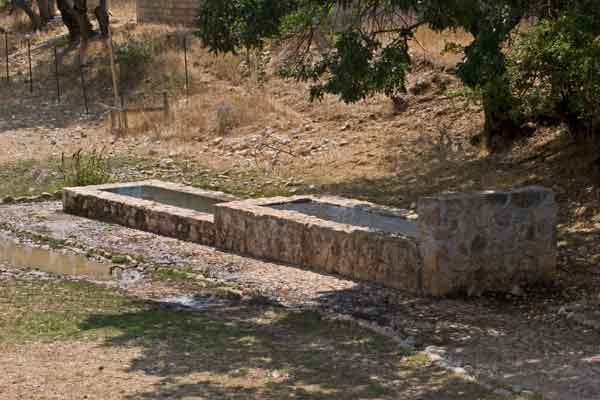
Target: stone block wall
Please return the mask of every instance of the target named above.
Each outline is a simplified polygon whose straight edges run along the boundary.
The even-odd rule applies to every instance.
[[[198,8],[198,0],[137,0],[136,6],[137,12],[137,21],[141,23],[159,23],[173,25],[192,26],[194,24]]]
[[[215,231],[213,215],[192,210],[161,204],[155,202],[117,194],[106,191],[114,189],[135,186],[153,186],[168,190],[178,191],[201,197],[215,198],[224,202],[235,200],[235,198],[219,192],[206,191],[181,185],[157,181],[146,181],[126,184],[112,184],[73,188],[64,188],[63,193],[63,210],[67,213],[103,221],[115,223],[132,228],[206,245],[214,245]]]
[[[417,217],[405,210],[397,210],[349,199],[304,196],[239,201],[228,195],[157,181],[144,182],[65,189],[63,203],[66,212],[207,245],[212,245],[228,251],[298,266],[425,295],[440,296],[456,293],[478,294],[486,290],[507,292],[523,285],[552,279],[556,270],[557,258],[556,234],[557,208],[553,192],[539,187],[530,187],[517,190],[443,195],[419,199]],[[219,201],[214,207],[214,215],[113,193],[105,190],[130,186],[153,186]],[[339,222],[325,216],[296,211],[280,206],[308,202],[354,211],[365,210],[401,222],[403,229],[388,232],[383,229],[346,220]]]
[[[283,262],[325,273],[334,273],[353,279],[378,283],[385,286],[407,290],[413,292],[420,292],[420,282],[421,262],[417,238],[399,235],[393,235],[362,227],[342,224],[295,212],[274,209],[267,205],[298,200],[300,198],[272,198],[220,204],[215,207],[216,247],[240,254],[244,254],[267,260]],[[374,209],[374,205],[349,199],[329,198],[316,198],[317,201],[347,207],[367,205]]]
[[[556,238],[557,206],[552,192],[541,187],[529,187],[519,190],[486,192],[471,194],[455,194],[424,198],[418,202],[419,225],[421,233],[420,242],[420,252],[423,258],[423,292],[434,295],[442,295],[458,291],[465,291],[476,294],[485,290],[506,291],[517,285],[550,279],[555,271],[557,254]]]

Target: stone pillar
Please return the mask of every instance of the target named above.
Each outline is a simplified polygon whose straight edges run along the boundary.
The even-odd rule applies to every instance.
[[[553,192],[540,187],[529,187],[518,190],[510,191],[493,191],[470,194],[453,194],[424,198],[418,202],[419,224],[421,235],[420,251],[423,258],[423,293],[440,296],[455,292],[480,293],[485,290],[509,291],[517,285],[551,280],[556,268],[557,253],[556,238],[557,208]]]

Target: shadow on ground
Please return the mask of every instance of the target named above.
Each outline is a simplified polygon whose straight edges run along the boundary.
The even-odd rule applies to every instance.
[[[145,310],[131,313],[90,316],[81,326],[82,331],[105,329],[116,332],[104,345],[120,347],[136,346],[142,348],[142,354],[130,364],[129,369],[161,378],[161,383],[150,391],[135,394],[134,399],[179,398],[194,396],[201,398],[255,398],[272,399],[291,398],[314,399],[370,399],[379,398],[432,399],[477,399],[487,394],[478,385],[464,381],[428,364],[422,356],[408,352],[396,343],[346,322],[325,320],[313,313],[288,313],[279,308],[231,307],[204,314],[192,313],[174,313],[149,306]]]

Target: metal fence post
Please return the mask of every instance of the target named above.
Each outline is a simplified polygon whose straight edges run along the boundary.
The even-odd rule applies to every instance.
[[[81,81],[82,91],[84,102],[85,110],[86,114],[89,114],[89,110],[87,94],[85,82],[84,71],[84,66],[80,59],[80,75]]]
[[[30,39],[27,39],[28,58],[29,74],[29,79],[30,93],[33,93],[33,78],[32,69],[31,50],[31,43]]]
[[[9,62],[9,44],[8,33],[6,30],[4,33],[5,38],[4,39],[5,44],[5,48],[6,76],[6,80],[8,84],[10,81]]]
[[[55,75],[57,94],[57,98],[59,104],[61,101],[61,96],[60,83],[59,76],[58,55],[58,51],[56,45],[54,48],[54,57],[55,71]]]
[[[185,74],[185,80],[186,96],[186,100],[189,100],[189,73],[188,64],[187,43],[187,38],[188,37],[184,36],[183,45],[184,43],[184,54]]]

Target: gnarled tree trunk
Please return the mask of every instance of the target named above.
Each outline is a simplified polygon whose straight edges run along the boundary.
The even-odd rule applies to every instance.
[[[109,11],[108,0],[100,0],[99,5],[95,8],[94,13],[99,23],[101,33],[104,38],[107,38],[109,35],[109,30],[110,18]]]
[[[44,26],[51,20],[52,16],[51,17],[50,2],[47,0],[38,0],[38,5],[41,23],[42,26]]]
[[[92,25],[87,14],[87,0],[75,0],[73,4],[68,0],[57,0],[57,4],[63,20],[63,22],[69,31],[70,41],[75,42],[81,41],[85,44],[92,33],[93,32]]]
[[[27,15],[31,21],[33,30],[37,30],[41,27],[41,23],[40,18],[34,11],[31,5],[25,0],[12,0],[12,5],[14,9],[20,9],[24,11]]]

